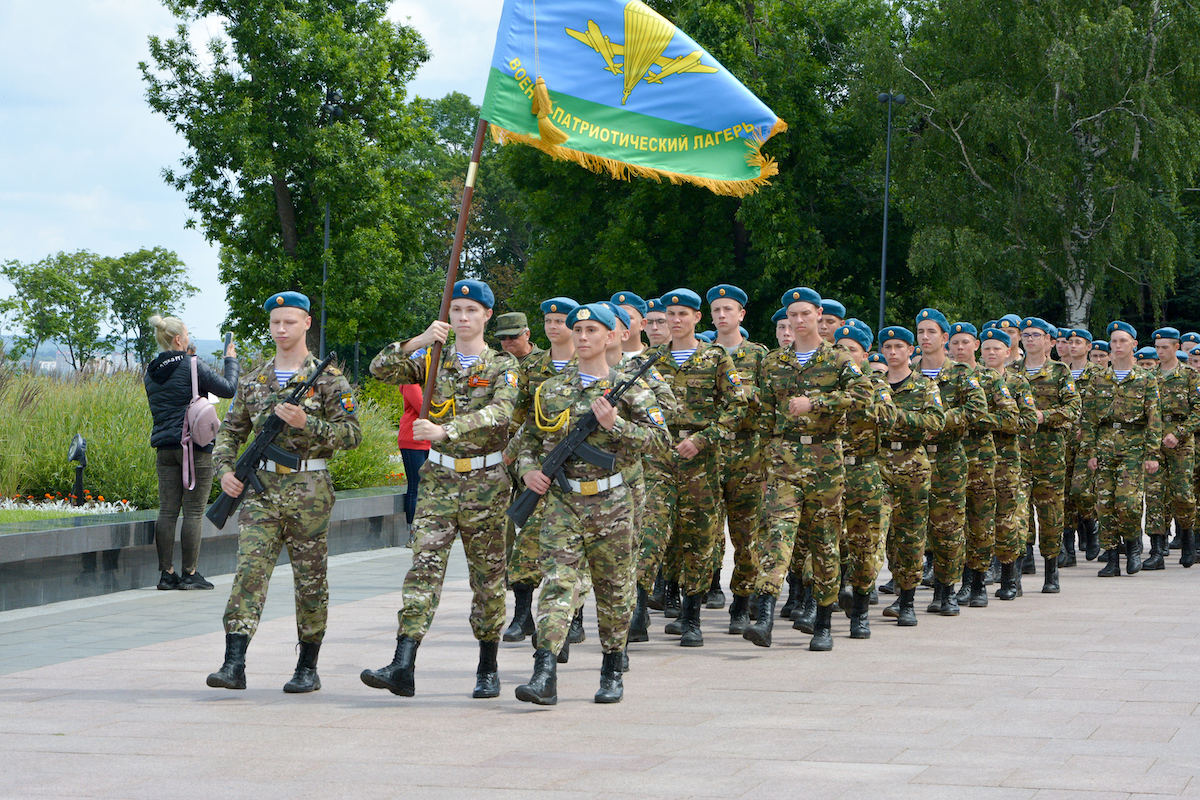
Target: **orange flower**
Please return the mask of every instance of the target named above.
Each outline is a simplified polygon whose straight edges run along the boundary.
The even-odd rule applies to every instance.
[[[100,496],[99,494],[98,499],[100,502],[104,502],[104,498],[101,494]]]
[[[45,498],[50,499],[52,499],[53,496],[49,493],[45,493]]]

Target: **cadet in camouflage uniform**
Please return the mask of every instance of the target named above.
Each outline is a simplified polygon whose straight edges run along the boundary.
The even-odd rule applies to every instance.
[[[671,332],[671,341],[656,348],[662,355],[657,367],[673,390],[679,409],[675,417],[667,420],[671,431],[680,438],[671,457],[671,484],[666,487],[665,505],[672,510],[671,524],[679,550],[681,566],[679,582],[686,598],[681,614],[681,646],[696,647],[704,645],[700,624],[700,608],[711,585],[711,560],[717,537],[722,535],[717,500],[719,492],[721,442],[732,441],[749,406],[733,361],[723,348],[696,340],[695,328],[700,319],[701,298],[695,292],[679,288],[662,296]]]
[[[436,372],[429,420],[414,421],[414,436],[432,441],[428,462],[422,467],[417,516],[412,529],[413,564],[404,581],[394,662],[378,670],[364,670],[360,677],[366,685],[404,696],[413,696],[415,652],[428,630],[439,602],[450,551],[456,536],[461,538],[467,559],[473,596],[469,621],[481,649],[474,698],[498,697],[499,684],[496,654],[505,616],[504,512],[511,500],[509,475],[502,457],[515,404],[523,380],[516,358],[487,348],[483,336],[495,300],[491,290],[483,281],[466,280],[455,283],[447,322],[435,321],[419,336],[389,345],[372,360],[371,374],[392,384],[424,383],[429,377],[428,348],[455,332],[455,346],[444,351]]]
[[[936,309],[926,308],[916,318],[916,335],[922,349],[922,357],[913,367],[938,385],[946,417],[943,430],[926,438],[926,448],[932,467],[927,545],[934,558],[934,598],[926,611],[954,617],[960,613],[954,585],[963,570],[966,520],[966,495],[969,467],[963,441],[971,421],[986,416],[988,411],[986,394],[970,367],[949,361],[945,349],[951,329],[944,315]]]
[[[1077,533],[1079,546],[1089,561],[1098,557],[1099,547],[1092,473],[1085,467],[1088,457],[1079,446],[1082,435],[1081,421],[1077,420],[1065,432],[1067,473],[1066,477],[1067,491],[1064,506],[1064,532],[1063,549],[1059,559],[1060,566],[1069,567],[1076,565],[1075,542]],[[1073,329],[1069,338],[1069,357],[1066,362],[1078,392],[1082,395],[1093,373],[1101,369],[1089,361],[1093,340],[1091,333],[1085,329]]]
[[[1059,589],[1057,559],[1062,543],[1064,497],[1066,490],[1066,454],[1065,437],[1080,413],[1080,399],[1069,370],[1064,364],[1050,360],[1049,353],[1054,344],[1049,323],[1039,318],[1027,317],[1021,322],[1021,338],[1027,353],[1024,359],[1010,366],[1029,380],[1038,407],[1039,427],[1036,433],[1027,437],[1023,444],[1024,479],[1030,499],[1030,524],[1026,542],[1026,563],[1021,566],[1024,573],[1034,574],[1032,550],[1033,526],[1033,508],[1037,511],[1038,546],[1046,565],[1042,593],[1057,593]]]
[[[307,348],[306,335],[311,325],[308,297],[296,292],[284,292],[270,297],[263,306],[270,314],[270,331],[277,348],[274,358],[240,378],[236,395],[218,432],[212,454],[218,482],[225,493],[238,498],[246,488],[233,473],[240,447],[258,433],[272,412],[289,425],[275,438],[274,445],[302,459],[298,471],[270,462],[257,475],[267,491],[245,496],[238,515],[238,563],[224,617],[226,636],[225,661],[219,671],[208,676],[207,684],[213,688],[245,689],[245,651],[258,626],[271,575],[282,548],[286,545],[293,570],[299,657],[294,676],[283,688],[286,693],[303,693],[321,689],[316,665],[326,626],[328,609],[327,530],[334,499],[332,482],[325,463],[336,451],[357,448],[362,436],[349,383],[337,369],[328,368],[298,405],[282,403],[296,387],[308,381],[318,364]]]
[[[749,597],[754,592],[759,573],[760,519],[764,475],[757,428],[761,402],[759,398],[762,366],[768,352],[766,347],[749,341],[741,336],[740,323],[744,319],[747,296],[740,288],[727,284],[720,284],[709,289],[706,296],[717,332],[716,342],[728,352],[736,368],[748,401],[748,410],[732,442],[722,442],[721,494],[731,542],[734,549],[734,568],[730,583],[733,600],[730,607],[729,634],[741,635],[749,623]],[[714,582],[719,590],[719,579],[724,547],[714,549]],[[723,543],[723,533],[718,539]]]
[[[599,632],[603,655],[600,689],[595,698],[598,703],[618,703],[623,696],[622,659],[633,603],[635,533],[633,528],[634,500],[622,472],[637,461],[639,454],[664,450],[669,444],[664,419],[650,390],[639,382],[622,395],[616,408],[603,396],[626,377],[609,366],[606,353],[617,335],[615,314],[605,304],[593,303],[575,309],[567,318],[573,330],[578,361],[543,383],[535,401],[534,417],[545,423],[524,426],[517,437],[518,471],[525,486],[544,495],[546,507],[539,543],[547,565],[546,580],[539,598],[535,670],[529,682],[516,688],[517,699],[549,706],[557,702],[556,657],[567,644],[567,633],[578,599],[582,567],[588,570],[596,592]],[[600,424],[587,443],[615,455],[621,471],[609,474],[581,459],[570,459],[563,468],[571,490],[566,491],[540,470],[542,462],[590,410]]]
[[[1096,474],[1096,489],[1099,506],[1098,515],[1105,523],[1101,530],[1101,542],[1108,558],[1105,567],[1098,573],[1100,577],[1120,576],[1121,570],[1117,546],[1123,539],[1126,545],[1128,574],[1139,572],[1141,565],[1136,542],[1140,539],[1144,491],[1144,475],[1157,472],[1163,425],[1159,413],[1158,379],[1154,373],[1136,366],[1133,357],[1137,331],[1126,322],[1116,321],[1108,325],[1112,364],[1093,378],[1083,401],[1084,441],[1093,453],[1086,466]]]
[[[1164,559],[1168,556],[1167,539],[1171,517],[1175,520],[1177,534],[1182,542],[1180,564],[1187,568],[1195,564],[1196,556],[1194,532],[1195,498],[1193,486],[1194,461],[1194,436],[1200,425],[1200,375],[1179,361],[1177,352],[1181,343],[1179,331],[1174,328],[1162,328],[1154,332],[1155,347],[1159,357],[1159,387],[1163,432],[1160,469],[1147,480],[1146,513],[1146,527],[1151,536],[1152,554],[1142,567],[1148,570],[1164,569]]]
[[[762,372],[760,430],[767,473],[767,490],[763,504],[764,531],[756,622],[746,628],[743,637],[759,646],[770,646],[776,600],[796,547],[812,558],[814,613],[810,651],[832,650],[831,615],[839,591],[841,508],[845,479],[842,445],[837,431],[846,412],[865,411],[872,398],[872,385],[852,356],[819,337],[817,324],[821,311],[821,298],[812,288],[798,287],[784,293],[780,304],[787,309],[795,336],[793,346],[771,352],[764,363]],[[803,631],[802,620],[795,625]]]
[[[914,335],[900,326],[888,326],[878,336],[880,351],[889,366],[886,375],[892,400],[897,409],[896,420],[881,440],[882,474],[891,500],[892,512],[886,543],[888,561],[898,595],[897,600],[884,611],[884,616],[896,617],[898,626],[914,626],[918,624],[914,608],[915,592],[921,576],[929,516],[929,500],[932,469],[924,444],[926,437],[941,430],[945,423],[945,414],[937,385],[912,369],[910,363],[914,350]]]

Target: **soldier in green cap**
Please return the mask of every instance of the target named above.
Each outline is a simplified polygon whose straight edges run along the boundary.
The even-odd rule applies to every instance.
[[[497,326],[496,337],[500,344],[502,349],[517,358],[519,363],[523,366],[543,352],[531,339],[531,333],[526,315],[522,312],[510,312],[497,317]]]

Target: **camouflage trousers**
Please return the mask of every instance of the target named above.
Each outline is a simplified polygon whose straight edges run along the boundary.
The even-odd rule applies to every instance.
[[[539,558],[539,532],[541,527],[545,503],[543,499],[538,504],[526,522],[525,526],[518,530],[511,519],[505,515],[505,549],[507,568],[507,582],[510,587],[517,584],[535,586],[539,584],[542,576]],[[513,486],[512,497],[513,502],[525,488],[523,483],[516,477],[515,470],[509,469],[509,476]]]
[[[780,437],[773,437],[763,450],[767,474],[767,489],[762,505],[763,545],[761,551],[761,571],[757,588],[760,594],[779,594],[787,571],[794,561],[796,549],[803,549],[806,557],[811,557],[813,594],[819,605],[825,606],[835,601],[840,587],[840,566],[839,543],[841,528],[841,506],[845,483],[841,441],[835,437],[827,440],[814,439],[811,444],[796,443]]]
[[[961,576],[964,558],[968,464],[962,442],[938,443],[936,452],[929,455],[932,470],[929,503],[929,518],[926,547],[932,552],[935,578],[945,584],[956,584]],[[927,445],[927,452],[933,447]]]
[[[328,616],[327,531],[334,500],[332,480],[326,470],[285,474],[261,471],[257,475],[267,489],[263,494],[250,494],[243,502],[238,517],[239,524],[237,567],[223,620],[226,633],[255,635],[266,598],[269,581],[283,547],[287,548],[293,572],[298,641],[319,644],[323,639]]]
[[[1195,497],[1192,478],[1194,471],[1194,442],[1190,436],[1179,442],[1175,448],[1162,447],[1159,461],[1160,467],[1156,474],[1146,477],[1146,533],[1157,535],[1168,535],[1172,517],[1181,530],[1193,529],[1195,512]]]
[[[1031,543],[1034,537],[1033,510],[1037,513],[1037,537],[1040,554],[1045,558],[1056,558],[1061,551],[1064,526],[1064,497],[1066,490],[1065,460],[1066,456],[1064,431],[1040,427],[1037,432],[1026,437],[1022,451],[1023,475],[1030,513],[1026,539],[1026,543]]]
[[[729,583],[732,594],[746,598],[755,591],[759,569],[760,520],[764,480],[759,442],[756,437],[727,443],[723,447],[721,485],[723,507],[728,525],[729,537],[734,549],[734,569]],[[718,536],[718,545],[714,550],[711,573],[720,569],[724,558],[724,532]]]
[[[995,482],[996,460],[996,451],[990,437],[969,437],[966,442],[968,465],[966,496],[965,566],[975,571],[985,571],[991,562],[995,542],[997,495]]]
[[[635,595],[635,570],[633,516],[634,506],[631,489],[623,485],[596,495],[586,496],[552,487],[543,501],[548,505],[540,534],[540,543],[546,568],[545,581],[537,603],[537,646],[558,653],[566,641],[572,616],[582,603],[581,586],[586,572],[595,590],[600,643],[604,653],[622,652],[625,648]]]
[[[1081,442],[1076,442],[1073,448],[1068,448],[1068,458],[1073,452],[1072,467],[1069,477],[1067,500],[1064,510],[1064,528],[1074,526],[1080,519],[1095,520],[1097,501],[1095,490],[1095,473],[1087,468],[1087,462],[1092,455],[1090,448],[1083,447]],[[1068,431],[1067,436],[1075,436],[1075,431]]]
[[[861,594],[869,593],[880,567],[879,555],[882,538],[885,489],[879,462],[874,455],[845,458],[844,526],[844,545],[841,549],[849,583]]]
[[[1023,492],[1022,472],[1019,446],[1014,441],[1009,445],[998,448],[994,477],[995,497],[995,533],[994,550],[997,560],[1004,564],[1012,563],[1023,553],[1028,511],[1028,504]]]
[[[678,569],[677,581],[685,594],[691,596],[707,593],[712,581],[711,558],[718,537],[723,534],[717,500],[720,489],[720,452],[715,448],[706,448],[690,459],[673,456],[673,475],[666,487],[668,503],[674,510],[671,525],[674,539],[668,545],[668,552],[672,546],[677,547]],[[669,551],[664,572],[672,577]]]
[[[420,642],[428,631],[440,600],[449,555],[456,536],[461,538],[468,564],[469,580],[473,595],[469,620],[475,636],[480,641],[497,641],[506,615],[505,592],[504,512],[511,500],[511,486],[507,469],[502,464],[460,474],[427,460],[422,468],[417,510],[412,529],[413,562],[403,584],[403,606],[398,613],[398,633]]]
[[[1101,547],[1107,550],[1116,548],[1121,540],[1141,539],[1145,479],[1143,431],[1116,431],[1106,429],[1101,432],[1096,450],[1097,466],[1095,474]]]
[[[648,592],[652,591],[654,582],[659,570],[662,566],[670,537],[671,521],[674,514],[674,502],[676,495],[670,486],[671,480],[668,470],[659,462],[648,459],[644,462],[645,499],[642,526],[634,529],[640,532],[637,562],[637,584]]]
[[[886,545],[889,568],[898,589],[915,589],[921,578],[929,518],[929,504],[932,469],[924,447],[918,443],[905,443],[901,450],[881,449],[881,472],[891,500],[891,513]]]

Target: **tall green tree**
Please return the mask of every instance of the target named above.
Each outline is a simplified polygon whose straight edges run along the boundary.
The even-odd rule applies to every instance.
[[[196,51],[184,24],[169,38],[150,37],[151,63],[140,63],[150,107],[168,119],[189,144],[179,169],[164,169],[166,182],[183,192],[205,236],[221,245],[220,275],[227,288],[231,327],[247,338],[263,338],[261,302],[279,289],[301,290],[314,301],[314,318],[319,319],[321,298],[326,296],[330,341],[385,339],[407,318],[428,316],[427,286],[436,282],[435,268],[423,262],[423,222],[416,210],[431,176],[401,156],[429,132],[404,104],[406,85],[429,55],[421,37],[412,27],[387,21],[385,0],[164,0],[164,4],[184,22],[216,16],[223,32],[208,43],[205,56]],[[328,286],[322,283],[324,203],[328,202],[332,219]]]
[[[160,247],[123,254],[117,258],[104,258],[99,261],[96,279],[109,311],[109,319],[114,328],[122,333],[124,360],[129,364],[131,347],[137,363],[148,364],[156,350],[153,332],[148,323],[149,316],[156,314],[168,315],[174,312],[183,299],[198,290],[186,280],[187,269],[176,253]]]

